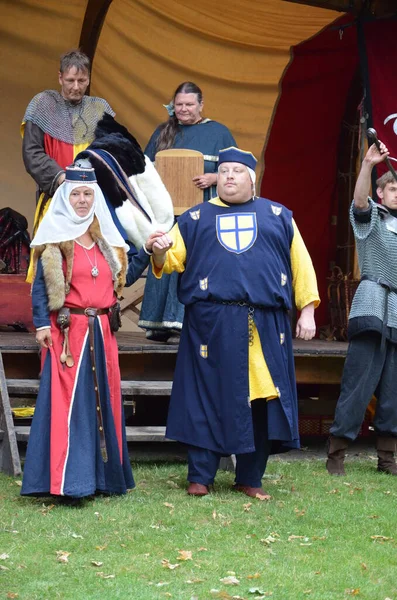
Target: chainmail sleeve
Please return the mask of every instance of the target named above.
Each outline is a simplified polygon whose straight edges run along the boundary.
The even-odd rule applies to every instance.
[[[64,172],[57,162],[47,155],[44,148],[44,132],[36,125],[32,121],[27,121],[25,125],[22,149],[23,160],[26,170],[31,176],[42,191],[52,196],[56,189],[59,176]]]

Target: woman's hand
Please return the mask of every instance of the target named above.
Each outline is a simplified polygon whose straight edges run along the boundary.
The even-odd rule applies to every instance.
[[[153,248],[153,243],[159,238],[167,234],[164,232],[160,230],[156,230],[155,232],[151,233],[145,243],[145,247],[148,252],[151,253]]]
[[[36,332],[36,342],[43,348],[48,348],[52,346],[52,340],[51,331],[50,327],[45,329],[41,329],[37,331]]]
[[[203,190],[217,184],[217,174],[215,173],[208,173],[206,174],[198,175],[192,179],[193,182],[198,188]]]
[[[173,241],[166,233],[162,236],[157,238],[154,242],[152,246],[153,258],[155,264],[158,268],[162,268],[165,261],[166,253],[173,245]]]

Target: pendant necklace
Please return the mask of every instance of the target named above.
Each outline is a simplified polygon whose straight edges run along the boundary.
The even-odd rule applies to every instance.
[[[95,285],[95,280],[98,275],[99,275],[99,271],[97,266],[96,253],[96,244],[94,244],[94,264],[91,260],[87,251],[85,247],[83,245],[82,247],[92,267],[91,272],[91,274],[94,279],[94,283]]]

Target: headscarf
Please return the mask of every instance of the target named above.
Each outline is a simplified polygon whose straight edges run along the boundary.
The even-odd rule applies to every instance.
[[[120,247],[128,251],[128,247],[115,225],[103,194],[96,181],[94,169],[87,169],[67,167],[65,180],[57,189],[50,203],[49,209],[44,216],[31,243],[31,247],[39,246],[45,244],[58,243],[76,239],[85,233],[93,222],[95,215],[98,220],[102,236],[110,246]],[[94,202],[88,214],[84,216],[78,216],[69,202],[70,194],[74,189],[83,186],[90,188],[94,191]]]

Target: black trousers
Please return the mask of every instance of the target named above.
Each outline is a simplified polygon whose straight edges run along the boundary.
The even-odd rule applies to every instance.
[[[377,435],[384,436],[397,436],[397,346],[387,341],[383,349],[381,349],[381,335],[375,332],[366,332],[352,339],[349,345],[342,378],[340,394],[336,408],[334,420],[329,432],[334,436],[354,440],[357,436],[365,415],[366,409],[374,393],[377,398],[374,426]]]
[[[252,401],[252,415],[254,434],[255,451],[250,453],[236,455],[236,469],[235,484],[242,485],[253,487],[261,487],[261,481],[265,471],[271,447],[271,442],[268,437],[267,404],[266,400],[262,399],[257,399]],[[188,451],[188,481],[202,484],[207,486],[213,484],[214,480],[222,455],[216,452],[207,449],[194,446],[189,446]]]

